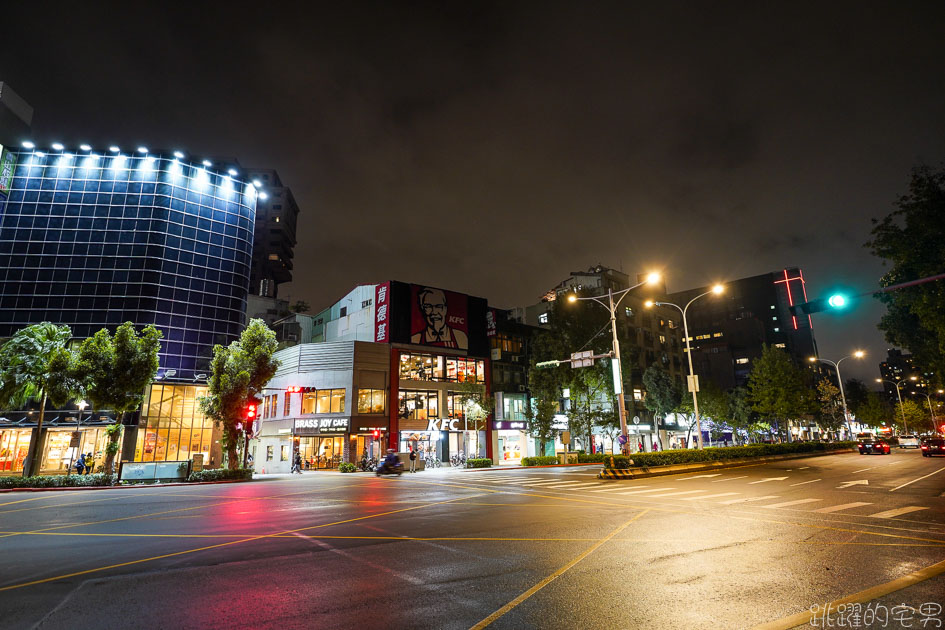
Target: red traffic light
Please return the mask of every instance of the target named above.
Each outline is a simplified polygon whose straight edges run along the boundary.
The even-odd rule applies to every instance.
[[[288,386],[286,390],[288,394],[294,393],[298,393],[302,390],[300,386]]]
[[[251,420],[256,418],[257,412],[257,406],[254,404],[249,404],[246,409],[246,418]]]
[[[373,438],[376,440],[380,438],[380,433],[379,429],[374,429],[373,434]]]

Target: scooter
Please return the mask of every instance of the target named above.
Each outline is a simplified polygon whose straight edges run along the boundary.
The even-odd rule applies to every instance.
[[[400,476],[403,472],[404,467],[403,463],[399,462],[392,468],[388,467],[385,463],[381,462],[383,463],[379,464],[375,472],[376,476],[387,475],[393,475]]]

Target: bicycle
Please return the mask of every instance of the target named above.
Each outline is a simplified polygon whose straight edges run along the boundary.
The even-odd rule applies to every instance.
[[[455,454],[451,458],[451,466],[455,468],[456,467],[466,467],[466,459],[465,453],[461,451]]]
[[[432,468],[438,468],[441,466],[442,462],[432,454],[428,454],[424,459],[425,465],[424,463],[425,469]]]

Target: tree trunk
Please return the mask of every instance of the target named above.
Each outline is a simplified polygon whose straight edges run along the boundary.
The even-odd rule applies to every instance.
[[[45,390],[43,393],[37,427],[36,439],[31,441],[28,453],[28,459],[29,465],[23,469],[23,476],[27,477],[39,474],[40,470],[42,457],[43,453],[40,447],[43,436],[42,432],[43,426],[45,409],[47,398]]]
[[[235,470],[239,468],[238,439],[231,436],[226,442],[227,462],[227,468],[231,470]]]
[[[117,430],[110,433],[108,444],[106,447],[106,455],[103,467],[103,472],[107,475],[113,474],[113,470],[115,458],[117,451],[116,445],[122,434],[120,430]],[[122,423],[124,413],[117,414],[116,423],[120,426]]]

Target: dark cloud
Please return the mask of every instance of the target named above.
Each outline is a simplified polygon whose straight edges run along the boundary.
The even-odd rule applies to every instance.
[[[757,4],[487,3],[347,3],[331,5],[109,5],[17,4],[3,9],[6,28],[0,43],[0,77],[34,105],[37,139],[180,146],[198,154],[238,156],[245,165],[274,166],[293,189],[302,208],[294,283],[283,291],[321,307],[357,283],[392,277],[444,286],[480,295],[503,307],[531,302],[570,271],[601,262],[632,272],[664,267],[671,290],[798,265],[804,268],[813,295],[842,284],[869,290],[882,270],[864,248],[872,218],[884,215],[907,185],[909,170],[918,160],[940,163],[945,135],[945,84],[938,79],[944,58],[945,5],[930,3]],[[865,307],[841,323],[814,321],[821,349],[828,358],[862,344],[871,352],[870,374],[886,347],[875,327],[881,310]]]

